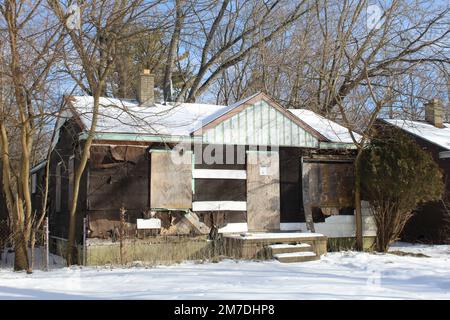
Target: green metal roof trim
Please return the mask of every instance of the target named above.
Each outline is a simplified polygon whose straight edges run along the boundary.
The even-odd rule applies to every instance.
[[[201,137],[179,136],[161,135],[141,134],[119,133],[105,133],[97,132],[93,135],[95,140],[101,140],[124,141],[133,141],[156,142],[190,142],[201,141]],[[79,136],[79,140],[86,140],[88,136],[88,132],[82,132]]]
[[[357,149],[356,145],[352,143],[345,143],[327,142],[320,142],[319,144],[319,148],[322,149]]]
[[[173,143],[184,142],[202,142],[202,136],[189,137],[187,136],[179,136],[157,135],[129,134],[127,133],[101,133],[97,132],[94,136],[95,141],[96,140],[127,141],[160,142],[169,142]],[[319,149],[356,149],[356,145],[349,143],[319,142]],[[79,135],[79,140],[86,140],[88,136],[88,133],[84,132]]]

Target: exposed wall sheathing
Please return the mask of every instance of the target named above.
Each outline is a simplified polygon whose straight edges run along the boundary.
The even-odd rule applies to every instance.
[[[146,155],[146,148],[131,146],[93,146],[91,149],[89,173],[88,210],[94,211],[111,210],[119,211],[122,206],[127,210],[143,210],[148,207],[148,158]]]
[[[354,177],[354,167],[352,162],[348,162],[317,160],[313,160],[305,159],[303,163],[303,170],[308,172],[303,182],[308,184],[308,203],[315,207],[334,207],[338,208],[351,207],[354,205],[353,195]]]
[[[354,202],[353,188],[354,184],[354,167],[352,162],[348,161],[317,159],[304,159],[302,166],[302,187],[303,203],[306,223],[308,230],[314,232],[313,215],[316,211],[323,212],[327,214],[333,213],[338,214],[340,208],[344,208],[353,206]]]

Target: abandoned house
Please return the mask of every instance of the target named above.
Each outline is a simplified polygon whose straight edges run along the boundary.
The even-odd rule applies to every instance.
[[[347,129],[311,111],[303,109],[287,110],[263,93],[255,94],[230,106],[186,103],[157,103],[154,98],[153,77],[148,71],[140,74],[139,101],[100,97],[99,115],[87,166],[81,181],[78,203],[78,242],[83,241],[83,219],[87,217],[87,239],[111,239],[119,221],[121,207],[126,210],[127,227],[133,232],[143,228],[155,229],[158,236],[208,234],[213,230],[225,235],[258,232],[317,232],[329,238],[350,238],[355,236],[353,197],[353,167],[354,147]],[[50,165],[49,195],[49,216],[51,237],[59,241],[67,239],[69,205],[73,195],[74,172],[78,165],[81,148],[88,135],[92,120],[93,96],[69,96],[61,111],[56,126]],[[374,237],[376,233],[372,216],[363,215],[363,236]],[[41,165],[32,170],[34,183],[40,185],[44,178],[45,165]],[[37,207],[40,202],[39,187],[32,186]]]
[[[450,229],[450,123],[444,122],[445,115],[443,106],[441,100],[434,99],[425,104],[425,121],[417,121],[393,119],[381,119],[383,124],[393,127],[406,133],[421,147],[426,151],[429,152],[441,169],[444,176],[445,188],[443,200],[422,205],[418,208],[416,213],[407,224],[403,232],[403,239],[409,241],[415,241],[440,243],[449,241]]]

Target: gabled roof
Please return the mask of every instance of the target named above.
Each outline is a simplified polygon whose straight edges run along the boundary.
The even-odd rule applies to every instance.
[[[352,142],[347,129],[334,122],[306,109],[286,110],[269,96],[264,93],[259,92],[229,106],[197,103],[172,103],[162,104],[158,103],[144,107],[134,100],[120,99],[101,97],[96,133],[102,136],[114,137],[125,140],[124,135],[138,139],[149,136],[174,137],[183,137],[188,138],[201,134],[223,122],[256,103],[263,101],[275,109],[284,116],[313,136],[317,141],[327,143],[339,143],[348,144]],[[92,96],[70,96],[67,100],[69,106],[62,110],[56,127],[57,131],[68,118],[75,118],[83,130],[87,132],[90,128],[92,121],[92,110],[94,100]],[[355,138],[360,136],[356,133]]]
[[[143,106],[134,100],[130,100],[101,97],[96,133],[125,133],[182,136],[194,135],[215,125],[229,118],[257,101],[264,100],[283,114],[322,141],[329,141],[322,134],[289,112],[264,93],[257,93],[229,106],[197,103],[172,103]],[[75,117],[85,131],[89,130],[92,120],[93,96],[69,96],[69,107],[61,112],[60,116],[63,120]]]
[[[304,109],[287,109],[289,111],[308,125],[316,130],[325,137],[331,142],[336,143],[353,143],[351,136],[348,129],[339,124],[324,117],[310,110]],[[358,141],[363,137],[355,132],[353,132],[354,137]]]
[[[249,107],[258,102],[262,100],[266,102],[271,106],[298,125],[321,141],[330,142],[327,138],[319,132],[296,116],[289,112],[268,95],[262,92],[259,92],[255,94],[239,101],[228,107],[228,110],[224,110],[224,112],[220,114],[216,114],[214,118],[209,119],[210,121],[205,123],[202,127],[192,133],[195,135],[200,134],[205,131],[230,118]]]
[[[417,121],[394,119],[380,119],[385,122],[401,129],[419,138],[439,146],[447,150],[450,150],[450,123],[444,123],[444,128],[438,128],[433,125],[423,121]]]

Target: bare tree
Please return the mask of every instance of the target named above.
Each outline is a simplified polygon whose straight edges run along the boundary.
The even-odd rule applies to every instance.
[[[380,15],[372,25],[370,22],[369,1],[337,1],[316,0],[312,9],[290,27],[288,37],[278,36],[259,49],[255,51],[252,66],[244,69],[248,72],[247,81],[242,84],[249,91],[255,91],[254,86],[261,90],[261,82],[277,85],[267,87],[268,92],[282,104],[291,108],[305,107],[326,114],[334,113],[339,100],[350,100],[357,91],[366,86],[366,76],[370,78],[374,86],[387,84],[387,79],[394,77],[398,79],[391,82],[394,94],[412,98],[418,106],[423,98],[418,92],[422,86],[418,84],[425,78],[447,96],[444,82],[436,86],[438,81],[445,82],[445,78],[436,74],[449,73],[449,11],[447,6],[438,4],[430,5],[425,1],[408,2],[399,0],[389,2],[385,8],[378,4]],[[415,86],[413,96],[410,86],[404,86],[397,80],[404,76],[403,83],[409,75]],[[231,82],[234,77],[243,78],[240,73],[231,73],[226,75]]]
[[[54,64],[60,57],[60,51],[62,40],[60,29],[48,11],[42,9],[42,1],[7,0],[0,4],[1,34],[0,42],[2,70],[0,77],[2,81],[2,95],[0,101],[0,150],[3,174],[3,190],[5,194],[13,230],[15,255],[14,269],[31,271],[31,264],[28,257],[28,244],[32,235],[33,226],[36,226],[35,213],[32,209],[30,184],[30,168],[34,163],[35,158],[33,152],[36,141],[39,137],[39,133],[45,124],[45,116],[49,114],[48,103],[48,90],[50,86],[50,72]]]
[[[194,71],[185,81],[184,85],[178,93],[176,101],[185,100],[192,103],[201,95],[206,92],[223,73],[227,69],[236,65],[257,49],[262,44],[269,42],[289,27],[310,9],[306,0],[294,3],[279,0],[264,2],[250,0],[244,1],[231,1],[225,0],[221,2],[211,2],[199,3],[191,1],[182,6],[187,8],[177,21],[183,19],[184,27],[181,31],[180,42],[189,54],[189,63],[195,66]]]
[[[167,56],[167,60],[165,69],[164,73],[163,88],[164,101],[172,101],[172,77],[176,56],[178,49],[180,38],[181,31],[184,19],[184,15],[182,5],[184,0],[175,0],[175,15],[174,29],[172,34]]]
[[[100,97],[106,95],[106,81],[112,69],[116,56],[115,51],[119,43],[130,36],[130,31],[127,27],[157,5],[160,1],[147,2],[142,0],[123,1],[119,0],[104,0],[85,4],[81,9],[81,15],[80,28],[71,28],[67,21],[69,17],[63,5],[64,1],[48,0],[51,8],[60,21],[70,39],[65,50],[67,54],[66,59],[67,72],[82,90],[93,97],[92,120],[86,139],[79,153],[78,165],[75,171],[72,198],[69,213],[69,221],[68,248],[66,258],[68,266],[73,264],[77,252],[76,237],[76,226],[77,206],[81,180],[89,157],[90,148],[95,135],[100,105]],[[73,59],[79,64],[74,67],[70,64]]]
[[[358,171],[361,151],[371,135],[371,128],[380,114],[400,115],[404,117],[418,117],[421,113],[420,107],[424,100],[433,96],[448,97],[448,85],[446,75],[450,67],[449,48],[449,10],[447,6],[438,4],[431,6],[426,2],[420,1],[412,3],[399,0],[390,2],[384,7],[377,3],[379,13],[374,22],[370,22],[369,1],[334,1],[318,0],[313,2],[312,8],[288,28],[288,32],[263,43],[244,60],[222,73],[219,86],[209,88],[222,96],[222,102],[239,99],[249,92],[265,90],[283,105],[290,108],[307,108],[336,119],[349,129],[364,133],[362,140],[353,140],[358,150],[355,162],[355,201],[358,248],[362,248],[362,228]]]

